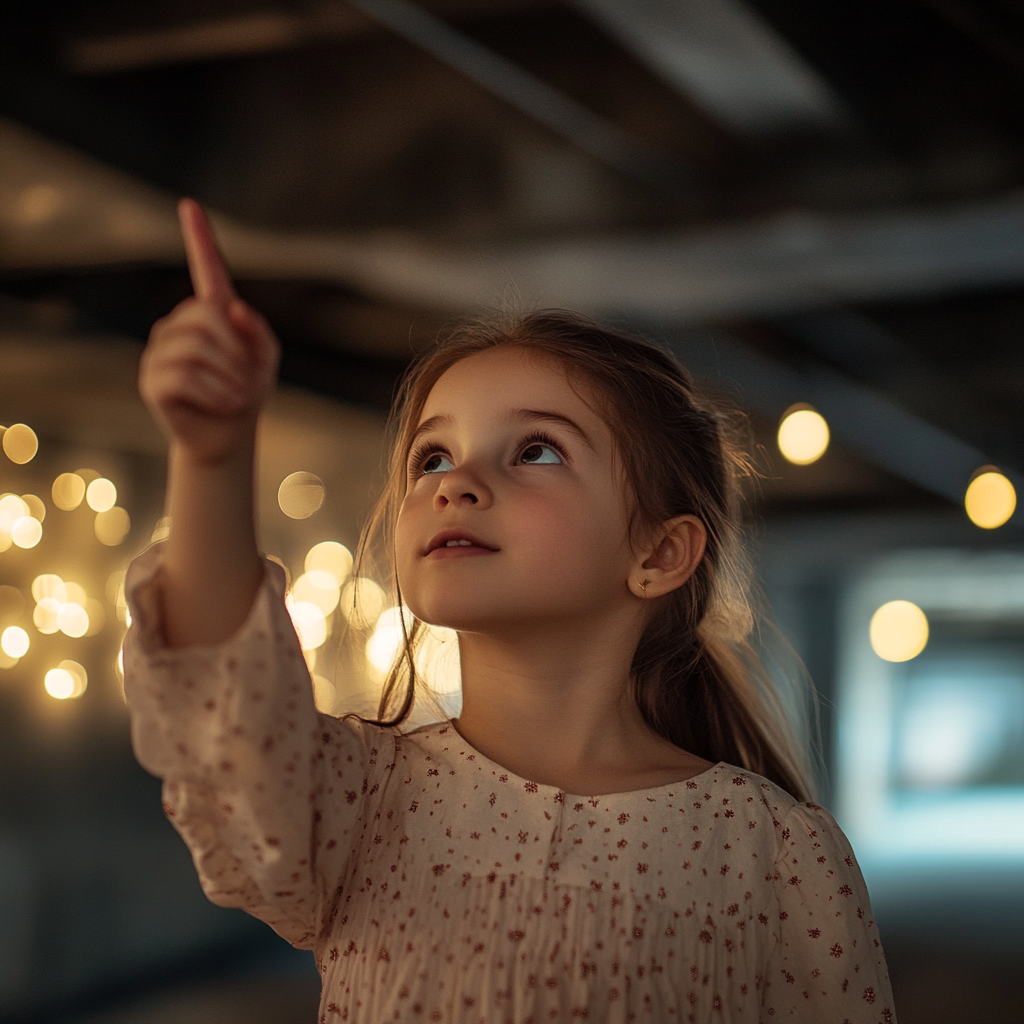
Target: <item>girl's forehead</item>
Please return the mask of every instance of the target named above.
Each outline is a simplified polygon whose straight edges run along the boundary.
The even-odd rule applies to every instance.
[[[538,402],[565,404],[577,409],[590,409],[585,397],[570,381],[563,364],[553,356],[517,347],[508,347],[488,350],[471,355],[450,366],[433,386],[427,397],[420,420],[439,414],[458,416],[460,410],[477,412],[509,405],[532,407]]]

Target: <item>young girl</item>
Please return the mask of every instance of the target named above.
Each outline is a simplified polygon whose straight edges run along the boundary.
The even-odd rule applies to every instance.
[[[827,812],[809,802],[807,777],[752,681],[748,609],[739,574],[736,498],[738,464],[715,413],[670,355],[568,313],[537,313],[509,323],[468,326],[419,361],[406,380],[395,414],[390,478],[373,521],[393,556],[396,588],[414,618],[405,656],[388,681],[381,722],[318,715],[301,651],[284,606],[284,574],[257,554],[252,507],[252,467],[258,411],[274,383],[278,346],[264,321],[235,296],[199,207],[186,201],[181,213],[196,294],[155,326],[141,365],[141,393],[169,439],[170,538],[133,562],[128,587],[134,620],[126,645],[125,678],[137,757],[164,781],[165,810],[189,845],[208,898],[261,917],[295,946],[314,949],[323,981],[320,1022],[436,1021],[495,1024],[569,1020],[893,1022],[892,997],[865,887],[846,839]],[[416,681],[412,654],[423,622],[458,631],[464,704],[458,719],[403,732]]]

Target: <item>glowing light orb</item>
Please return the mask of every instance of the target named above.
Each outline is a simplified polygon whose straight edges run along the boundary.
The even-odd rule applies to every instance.
[[[322,480],[313,473],[302,471],[288,475],[282,482],[278,491],[278,500],[279,506],[284,514],[293,519],[304,519],[310,517],[322,506],[325,496],[325,489]]]
[[[106,512],[113,508],[117,499],[117,488],[109,479],[98,477],[87,486],[85,496],[87,505],[95,512]]]
[[[895,600],[884,604],[875,611],[870,623],[869,632],[872,649],[880,658],[892,662],[906,662],[916,657],[925,649],[929,636],[929,625],[925,613],[914,603],[903,600]]]
[[[325,572],[332,576],[337,586],[341,586],[349,576],[353,563],[353,557],[349,549],[339,542],[331,541],[323,541],[310,548],[305,558],[304,567],[307,572]]]
[[[289,597],[285,603],[299,639],[301,650],[308,651],[318,648],[325,642],[327,634],[326,618],[320,608],[310,602],[293,600]]]
[[[45,597],[38,601],[33,613],[33,623],[38,631],[47,635],[53,634],[59,631],[59,615],[64,603],[52,597]]]
[[[23,629],[16,626],[8,626],[0,636],[0,647],[7,656],[14,658],[21,658],[28,652],[30,645],[29,634]]]
[[[77,473],[62,473],[55,479],[51,489],[51,496],[55,506],[59,509],[65,511],[72,511],[79,506],[84,498],[86,489],[85,481]]]
[[[367,628],[376,623],[387,603],[387,598],[383,588],[369,577],[352,577],[345,584],[340,594],[339,608],[350,624],[357,628]]]
[[[97,513],[94,523],[94,532],[98,540],[106,546],[117,546],[125,539],[131,528],[130,517],[125,509],[116,506]]]
[[[33,494],[25,494],[21,496],[27,507],[29,515],[40,522],[44,521],[46,514],[46,508],[44,502],[37,496]]]
[[[7,493],[0,497],[0,528],[8,533],[12,531],[14,524],[20,519],[30,515],[30,510],[26,502],[19,495]]]
[[[317,570],[311,572],[303,573],[295,582],[291,593],[296,601],[312,603],[318,607],[325,616],[330,614],[337,607],[340,596],[340,588],[331,574]]]
[[[32,460],[38,451],[38,438],[34,431],[24,423],[18,423],[9,427],[3,434],[2,446],[5,453],[10,460],[17,464],[25,464]]]
[[[57,623],[59,630],[69,637],[79,638],[85,635],[89,629],[89,619],[85,608],[78,604],[70,602],[63,604],[57,614]]]
[[[44,678],[44,688],[51,697],[60,700],[76,699],[84,693],[87,687],[88,679],[85,669],[78,663],[71,660],[64,660],[55,668],[48,671]]]
[[[1016,493],[1012,483],[1004,474],[994,470],[980,472],[971,482],[965,494],[965,506],[968,516],[974,524],[984,529],[994,529],[1000,527],[1010,519],[1016,508]]]
[[[60,604],[68,601],[67,588],[61,577],[55,574],[41,574],[34,579],[31,588],[32,598],[38,602],[45,598],[55,598]]]
[[[24,516],[16,520],[11,529],[11,537],[14,544],[23,549],[30,549],[36,546],[42,538],[43,531],[41,522],[31,516]]]
[[[798,407],[785,414],[779,426],[777,440],[780,451],[787,460],[798,465],[808,465],[818,460],[827,450],[830,440],[830,432],[826,420],[816,410],[806,407]]]

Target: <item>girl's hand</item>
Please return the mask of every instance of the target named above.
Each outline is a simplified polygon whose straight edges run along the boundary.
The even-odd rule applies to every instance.
[[[275,384],[280,351],[279,343],[264,318],[237,297],[202,209],[193,199],[182,199],[178,210],[195,294],[154,325],[140,364],[139,390],[142,397],[164,434],[198,463],[219,464],[252,443],[259,411]]]

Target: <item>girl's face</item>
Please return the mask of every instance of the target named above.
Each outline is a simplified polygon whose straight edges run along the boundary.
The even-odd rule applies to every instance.
[[[569,382],[557,359],[515,347],[494,349],[465,358],[446,371],[431,390],[423,410],[407,464],[407,490],[398,518],[396,538],[399,580],[404,599],[419,619],[465,631],[504,633],[520,625],[547,629],[631,603],[626,581],[634,564],[628,537],[628,490],[608,426]]]

